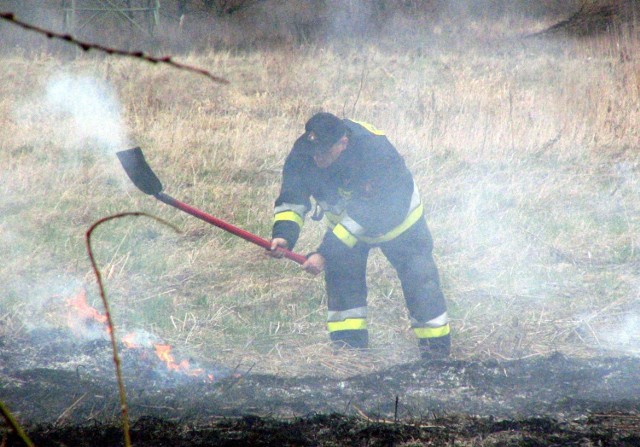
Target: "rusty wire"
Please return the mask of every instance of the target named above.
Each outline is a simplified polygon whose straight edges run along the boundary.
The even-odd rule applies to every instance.
[[[35,447],[35,445],[27,435],[9,410],[1,400],[0,402],[0,412],[5,420],[13,429],[17,435],[23,442],[27,447]]]
[[[80,48],[84,51],[95,50],[111,55],[116,55],[134,58],[155,64],[165,64],[174,68],[191,72],[202,75],[217,83],[226,84],[231,83],[226,79],[213,74],[207,70],[174,61],[171,56],[156,57],[148,55],[141,51],[129,51],[117,49],[97,44],[79,40],[68,34],[51,31],[20,20],[16,18],[14,13],[10,12],[0,12],[0,18],[24,29],[44,35],[48,38],[68,42]]]
[[[92,224],[86,233],[85,237],[87,250],[98,285],[100,294],[105,311],[112,346],[113,360],[115,365],[121,408],[121,412],[124,436],[124,443],[125,447],[131,447],[131,441],[129,429],[128,410],[126,395],[121,369],[121,362],[118,352],[115,331],[111,316],[110,307],[105,292],[101,274],[96,262],[91,245],[91,236],[94,230],[101,224],[111,220],[130,216],[137,217],[148,217],[168,226],[178,233],[181,231],[178,228],[164,220],[155,216],[142,212],[124,212],[102,218]]]

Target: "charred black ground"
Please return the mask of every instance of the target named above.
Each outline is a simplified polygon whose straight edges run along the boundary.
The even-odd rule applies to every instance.
[[[425,365],[418,363],[400,365],[371,374],[339,379],[324,377],[286,378],[202,365],[203,369],[216,375],[216,380],[163,372],[155,360],[139,352],[122,350],[134,446],[265,445],[640,445],[640,359],[629,357],[580,359],[557,355],[514,361],[443,361]],[[108,343],[104,340],[78,343],[51,333],[35,333],[24,339],[0,339],[0,398],[7,404],[37,445],[122,445],[117,392]],[[5,427],[6,445],[22,445]]]

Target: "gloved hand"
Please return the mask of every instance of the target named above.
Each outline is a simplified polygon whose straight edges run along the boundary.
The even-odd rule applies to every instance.
[[[312,253],[314,254],[309,255],[306,262],[302,265],[302,269],[311,274],[316,275],[320,273],[324,270],[325,262],[325,258],[321,254],[317,253]]]
[[[277,249],[279,248],[288,248],[288,243],[286,239],[282,238],[274,238],[271,242],[271,246],[269,250],[266,251],[267,255],[276,258],[283,258],[283,253]]]

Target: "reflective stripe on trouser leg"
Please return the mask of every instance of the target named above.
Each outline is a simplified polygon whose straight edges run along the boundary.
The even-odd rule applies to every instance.
[[[368,247],[358,245],[352,248],[340,245],[334,252],[325,254],[325,280],[328,298],[328,329],[331,340],[335,343],[357,348],[365,348],[368,344],[368,335],[366,321],[367,304],[366,267],[368,252]]]
[[[366,348],[368,344],[368,336],[366,316],[367,312],[367,306],[351,309],[343,311],[329,311],[329,316],[327,324],[328,331],[331,339],[334,343],[341,344],[356,348]]]
[[[357,330],[366,329],[367,306],[362,306],[357,308],[347,309],[339,311],[335,310],[329,310],[327,319],[329,332],[333,332],[343,330]]]
[[[446,311],[443,314],[429,321],[422,323],[412,320],[412,327],[418,339],[418,343],[421,354],[422,360],[444,359],[450,355],[451,345],[450,327],[448,321],[448,317]]]
[[[415,334],[419,339],[433,338],[442,337],[450,334],[450,327],[448,321],[448,317],[446,311],[443,314],[427,322],[419,322],[413,319],[412,320],[412,327]]]

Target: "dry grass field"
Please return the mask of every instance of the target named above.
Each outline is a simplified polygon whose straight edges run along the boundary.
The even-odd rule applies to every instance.
[[[63,325],[64,300],[86,287],[90,303],[100,309],[99,295],[84,243],[85,232],[95,220],[122,211],[145,211],[179,226],[181,234],[143,217],[117,220],[99,227],[94,236],[94,250],[101,268],[119,335],[135,330],[152,333],[199,360],[285,376],[316,374],[346,376],[415,360],[418,355],[395,272],[378,252],[370,258],[369,281],[371,354],[333,356],[325,331],[326,298],[322,278],[308,276],[292,262],[267,259],[262,250],[142,194],[129,182],[114,156],[116,151],[139,145],[171,196],[268,239],[274,198],[278,195],[280,168],[308,116],[320,109],[370,122],[383,129],[404,156],[422,192],[452,322],[455,359],[518,359],[558,352],[574,356],[640,354],[640,144],[640,41],[627,34],[576,39],[559,36],[523,39],[521,33],[542,29],[540,22],[471,22],[462,34],[453,37],[435,26],[426,33],[365,42],[291,44],[251,51],[214,50],[182,55],[179,59],[230,80],[228,87],[196,75],[138,61],[89,53],[73,58],[52,51],[3,53],[0,74],[0,331],[4,335]],[[322,237],[323,226],[308,220],[296,252],[311,252]]]

